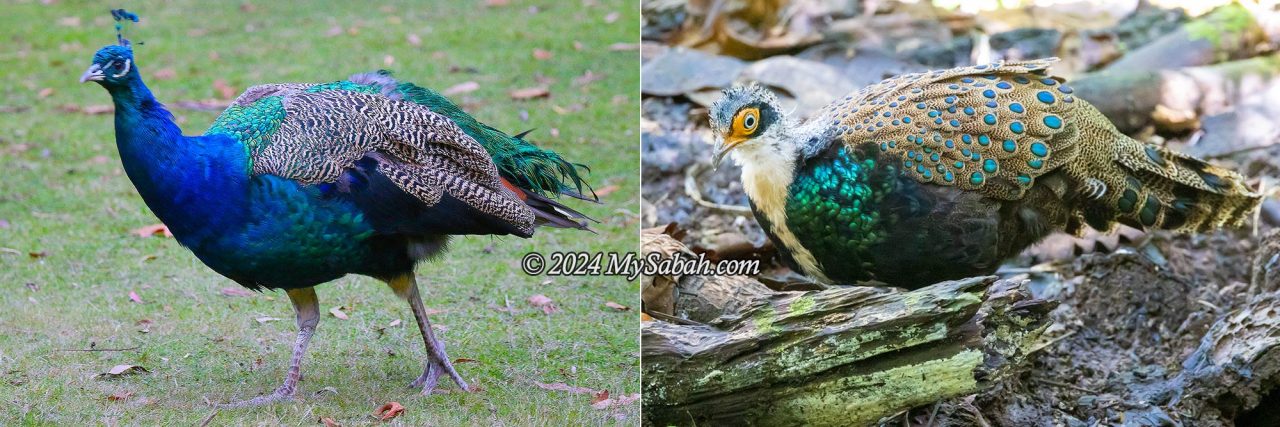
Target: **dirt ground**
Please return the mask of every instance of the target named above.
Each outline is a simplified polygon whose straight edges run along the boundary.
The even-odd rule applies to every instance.
[[[1117,235],[1056,236],[1003,265],[1000,276],[1025,278],[1036,297],[1061,301],[1039,352],[1022,374],[985,392],[912,409],[882,422],[889,425],[1280,425],[1280,413],[1271,412],[1280,395],[1236,376],[1197,372],[1195,362],[1206,351],[1226,344],[1201,343],[1215,322],[1262,299],[1278,285],[1252,270],[1266,236],[1280,224],[1280,203],[1269,198],[1252,228],[1193,235],[1125,230]],[[682,241],[696,251],[709,252],[720,258],[764,258],[762,282],[785,290],[805,285],[774,258],[770,246],[751,214],[740,209],[747,204],[736,165],[726,162],[714,171],[709,168],[711,133],[707,130],[705,100],[715,92],[704,88],[663,95],[665,88],[650,88],[643,103],[643,216],[645,228],[673,223],[688,233]],[[1246,175],[1254,185],[1273,186],[1280,171],[1280,133],[1256,139],[1232,137],[1219,123],[1240,123],[1225,115],[1247,114],[1249,103],[1243,102],[1203,117],[1193,127],[1173,132],[1158,124],[1133,131],[1133,136],[1203,156]],[[849,41],[832,42],[828,31],[816,45],[792,50],[794,57],[846,67],[846,76],[865,76],[866,66],[885,72],[965,65],[973,48],[967,37],[948,37],[930,50],[901,48],[911,36],[877,44],[895,47],[854,61],[839,54]],[[1087,64],[1088,49],[1066,50],[1065,36],[1024,28],[989,37],[991,47],[1007,57],[1020,54],[1065,56],[1067,73],[1086,73],[1107,64]],[[1135,13],[1109,27],[1110,33],[1128,41],[1125,53],[1197,19],[1179,10],[1154,9]],[[676,23],[651,22],[646,31],[646,73],[652,73],[654,60],[670,53],[673,34],[680,34],[678,18]],[[888,22],[909,12],[881,11],[861,22]],[[804,109],[801,91],[793,90],[798,108]],[[924,18],[911,21],[936,30]],[[722,47],[721,56],[738,55]],[[853,87],[869,83],[850,79]],[[1263,258],[1263,266],[1277,261]]]

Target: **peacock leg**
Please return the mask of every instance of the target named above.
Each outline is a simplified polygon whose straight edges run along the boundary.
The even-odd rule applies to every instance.
[[[320,316],[318,301],[313,286],[308,288],[287,290],[287,293],[296,311],[298,330],[297,338],[294,345],[289,368],[284,382],[273,393],[247,400],[217,405],[221,407],[248,407],[266,404],[293,398],[297,390],[297,384],[301,376],[300,365],[310,340],[315,332]]]
[[[428,357],[427,364],[423,374],[409,385],[415,388],[421,387],[423,394],[430,394],[435,387],[441,374],[446,374],[456,382],[462,390],[469,392],[470,388],[453,366],[451,360],[445,351],[443,342],[436,338],[424,309],[415,277],[411,274],[392,279],[389,283],[396,293],[407,300],[411,306],[418,326],[422,334]]]

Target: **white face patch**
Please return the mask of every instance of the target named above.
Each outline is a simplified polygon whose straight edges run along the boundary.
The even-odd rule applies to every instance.
[[[120,73],[111,75],[114,78],[118,78],[123,76],[127,74],[131,69],[131,59],[126,59],[124,65],[124,69]]]

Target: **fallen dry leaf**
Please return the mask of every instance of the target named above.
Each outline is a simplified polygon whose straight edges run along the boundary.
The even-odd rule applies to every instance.
[[[441,93],[446,96],[450,96],[459,94],[468,93],[476,90],[480,87],[478,83],[474,81],[468,81],[449,87]]]
[[[544,98],[549,96],[550,94],[549,90],[545,87],[529,87],[531,88],[526,88],[514,90],[509,93],[510,97],[514,100],[528,100],[538,98]]]
[[[106,397],[108,401],[122,401],[126,400],[135,394],[131,391],[119,390]]]
[[[593,400],[591,406],[595,409],[601,409],[599,410],[607,409],[611,407],[628,405],[637,401],[640,397],[639,393],[635,393],[621,396],[615,399],[607,398],[607,392],[605,392],[605,398],[601,400]]]
[[[327,427],[341,427],[341,425],[332,418],[328,417],[321,417],[318,421],[322,424]]]
[[[349,316],[343,311],[341,306],[337,306],[330,308],[329,313],[335,317],[342,320],[348,320]]]
[[[409,44],[413,46],[420,46],[422,43],[422,39],[418,35],[410,33],[406,37],[406,39]]]
[[[608,390],[601,390],[592,397],[591,404],[593,405],[599,402],[604,401],[609,399],[610,393]]]
[[[630,307],[623,305],[611,301],[605,303],[606,307],[614,309],[620,311],[629,311]]]
[[[219,291],[221,295],[235,297],[248,297],[253,295],[253,292],[245,288],[241,287],[226,287],[228,288],[223,288]]]
[[[117,365],[113,367],[108,371],[97,375],[97,377],[116,377],[139,373],[147,373],[150,371],[141,366],[123,364],[121,365]]]
[[[383,421],[389,420],[402,414],[406,410],[403,406],[397,402],[392,401],[381,406],[375,411],[374,415]]]
[[[605,77],[601,74],[596,74],[589,70],[587,70],[582,76],[576,77],[572,79],[572,84],[575,86],[583,86],[599,80]]]
[[[214,89],[222,99],[231,99],[236,96],[237,92],[235,88],[231,86],[223,79],[216,79],[212,84]]]
[[[549,51],[538,48],[533,49],[533,57],[537,60],[547,60],[553,58],[553,53]]]
[[[157,235],[161,235],[165,237],[173,237],[173,236],[169,229],[163,224],[156,224],[138,228],[131,231],[132,233],[141,237],[149,237]]]
[[[604,197],[611,193],[616,191],[621,188],[617,185],[608,185],[596,190],[595,189],[595,194],[600,197]]]
[[[52,88],[47,87],[40,90],[37,95],[40,99],[46,98],[50,96],[54,93],[54,89]]]
[[[640,44],[636,43],[614,43],[609,46],[609,51],[625,51],[636,50],[640,49]]]
[[[552,314],[558,312],[558,308],[550,298],[541,294],[537,294],[528,298],[529,303],[536,308],[540,308],[546,314]]]
[[[256,317],[255,320],[256,321],[261,324],[264,324],[268,322],[281,320],[283,319],[274,317],[266,316],[259,316],[261,317]]]
[[[467,358],[457,358],[452,362],[455,363],[478,363],[479,361],[475,359]]]
[[[141,303],[143,302],[140,297],[136,292],[132,291],[130,291],[128,295],[129,299],[134,302],[137,303]]]
[[[388,66],[388,67],[392,66],[395,62],[395,57],[391,55],[385,55],[383,59],[384,66]]]
[[[48,252],[46,251],[41,250],[39,251],[32,251],[28,252],[29,257],[36,259],[43,258],[48,256]]]
[[[160,80],[167,80],[172,79],[176,77],[176,72],[172,67],[167,67],[156,70],[153,74],[153,78]]]
[[[388,327],[396,327],[400,325],[401,325],[402,321],[400,319],[396,319],[394,320],[388,324]]]
[[[562,391],[573,393],[591,394],[594,395],[598,394],[600,391],[594,389],[583,387],[571,386],[562,382],[552,383],[542,383],[537,381],[533,381],[534,384],[540,388],[547,390]]]

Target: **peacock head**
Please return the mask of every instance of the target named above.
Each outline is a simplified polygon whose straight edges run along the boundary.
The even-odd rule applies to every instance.
[[[133,53],[129,46],[111,45],[102,48],[94,55],[93,62],[80,78],[81,83],[94,81],[107,88],[126,85],[128,80],[137,74],[137,68],[133,60]]]
[[[786,115],[782,111],[774,94],[753,82],[746,85],[737,85],[724,91],[722,97],[713,104],[710,110],[710,122],[716,142],[714,152],[713,165],[718,166],[725,156],[736,151],[735,158],[741,163],[743,155],[750,157],[774,154],[766,150],[781,152],[782,145],[787,143],[785,136],[788,124]]]

